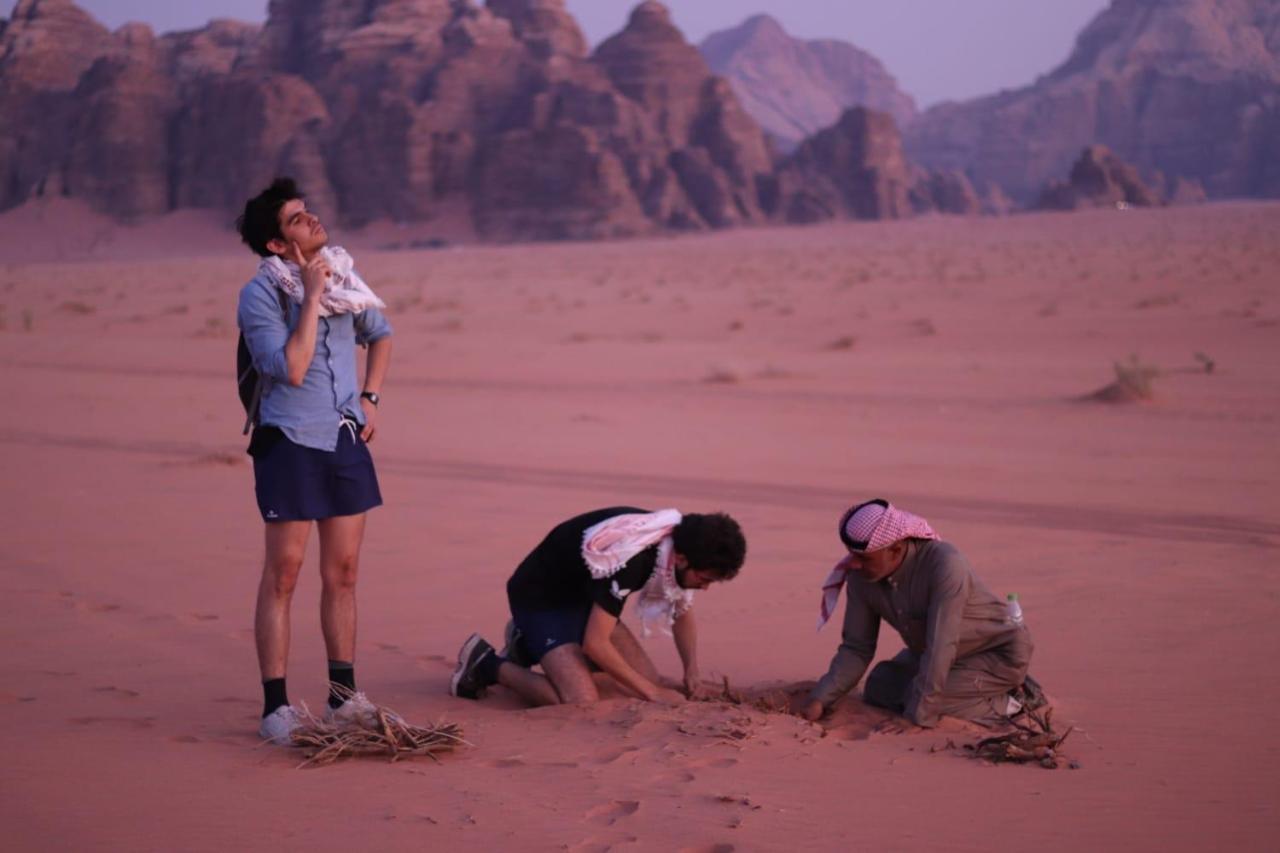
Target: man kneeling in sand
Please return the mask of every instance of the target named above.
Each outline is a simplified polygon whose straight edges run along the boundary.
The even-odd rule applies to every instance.
[[[596,702],[600,697],[592,676],[592,665],[611,676],[629,693],[650,701],[678,703],[686,697],[663,684],[656,668],[632,632],[619,620],[625,603],[635,593],[646,635],[654,624],[672,636],[684,667],[683,686],[691,697],[700,689],[692,592],[735,577],[745,560],[746,543],[738,523],[725,514],[684,515],[673,509],[652,512],[630,507],[616,507],[585,513],[560,524],[524,559],[506,585],[513,620],[508,624],[507,647],[500,656],[479,634],[473,634],[462,647],[449,692],[463,698],[479,698],[487,687],[500,683],[535,705]],[[545,676],[530,669],[540,663]]]
[[[792,710],[810,720],[816,720],[858,682],[874,657],[882,618],[900,633],[907,648],[892,659],[878,664],[869,675],[862,695],[867,703],[902,713],[913,724],[933,728],[944,714],[985,725],[998,724],[1020,709],[1019,698],[1042,703],[1043,698],[1033,681],[1023,690],[1033,646],[1027,628],[984,586],[957,548],[940,540],[926,520],[896,508],[881,499],[851,507],[840,520],[839,534],[848,551],[826,579],[818,624],[819,630],[833,614],[842,585],[848,588],[841,643],[826,674],[807,697],[799,697]]]

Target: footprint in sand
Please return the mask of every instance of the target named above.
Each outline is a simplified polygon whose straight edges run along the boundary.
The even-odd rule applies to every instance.
[[[634,753],[640,752],[638,747],[628,747],[620,750],[611,750],[594,759],[594,763],[601,765],[608,765],[613,764],[627,757],[634,757]]]
[[[634,836],[626,836],[610,839],[594,836],[565,847],[566,853],[608,853],[619,845],[636,843],[639,839]]]
[[[130,699],[137,698],[141,695],[138,691],[112,686],[99,686],[91,688],[93,692],[97,693],[112,694],[120,698],[125,698]]]
[[[727,769],[734,767],[738,764],[738,760],[731,758],[720,758],[714,759],[696,761],[691,764],[694,768]]]
[[[216,621],[220,618],[217,614],[209,613],[189,613],[188,618],[193,621],[202,622]]]
[[[693,846],[680,848],[678,853],[733,853],[736,849],[733,844],[723,843],[700,846]]]
[[[383,651],[390,651],[395,652],[400,650],[399,645],[383,642],[376,643],[377,648]]]
[[[155,717],[144,717],[140,718],[90,716],[69,718],[69,722],[76,725],[115,725],[138,729],[145,729],[154,728]]]
[[[84,602],[78,602],[76,605],[77,609],[87,612],[98,613],[105,613],[117,611],[121,609],[121,605],[115,604],[92,604]]]
[[[526,762],[518,758],[506,758],[489,762],[488,766],[497,769],[507,769],[526,766]]]
[[[27,703],[36,701],[38,697],[32,696],[21,696],[6,692],[0,692],[0,704],[8,704]]]
[[[174,743],[189,744],[200,743],[201,739],[192,735],[180,735],[169,738],[169,740]]]
[[[640,802],[617,800],[597,806],[587,811],[584,816],[586,820],[599,825],[612,825],[619,821],[634,815],[640,809]]]
[[[652,780],[653,784],[660,789],[664,790],[674,788],[694,782],[697,778],[695,774],[685,771],[681,771],[673,774],[665,773],[654,776]]]

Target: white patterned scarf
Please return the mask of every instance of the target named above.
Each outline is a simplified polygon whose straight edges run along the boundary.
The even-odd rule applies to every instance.
[[[320,314],[325,317],[343,314],[358,314],[370,308],[385,308],[385,304],[371,289],[356,272],[352,256],[341,247],[327,247],[320,250],[320,254],[328,261],[332,274],[320,299]],[[258,272],[266,277],[295,303],[301,304],[305,292],[299,268],[296,264],[274,255],[261,261]]]
[[[638,595],[637,612],[641,620],[643,636],[650,636],[654,626],[671,636],[673,621],[693,606],[693,591],[680,587],[675,577],[672,532],[682,519],[681,513],[673,508],[649,513],[624,514],[606,519],[587,529],[583,535],[582,555],[593,578],[598,579],[612,577],[632,558],[648,547],[658,545],[654,571]]]

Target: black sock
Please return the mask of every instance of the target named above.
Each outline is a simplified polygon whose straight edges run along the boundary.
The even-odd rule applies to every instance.
[[[278,708],[289,704],[287,696],[285,678],[282,677],[263,681],[264,701],[263,717],[268,716]]]
[[[337,709],[355,692],[354,666],[351,662],[328,660],[328,668],[330,687],[328,701],[328,707]]]
[[[498,671],[504,659],[495,652],[491,651],[480,660],[476,666],[476,674],[482,679],[486,686],[490,686],[498,683]]]

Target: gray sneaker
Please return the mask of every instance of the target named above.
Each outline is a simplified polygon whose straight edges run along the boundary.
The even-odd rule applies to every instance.
[[[458,653],[458,662],[450,683],[450,694],[456,697],[472,699],[479,699],[491,683],[485,680],[478,671],[481,663],[487,657],[495,654],[494,648],[477,633],[473,633],[463,645]]]
[[[293,746],[292,733],[302,725],[302,721],[297,710],[292,705],[283,705],[262,719],[259,731],[260,738],[277,745],[286,746]]]

